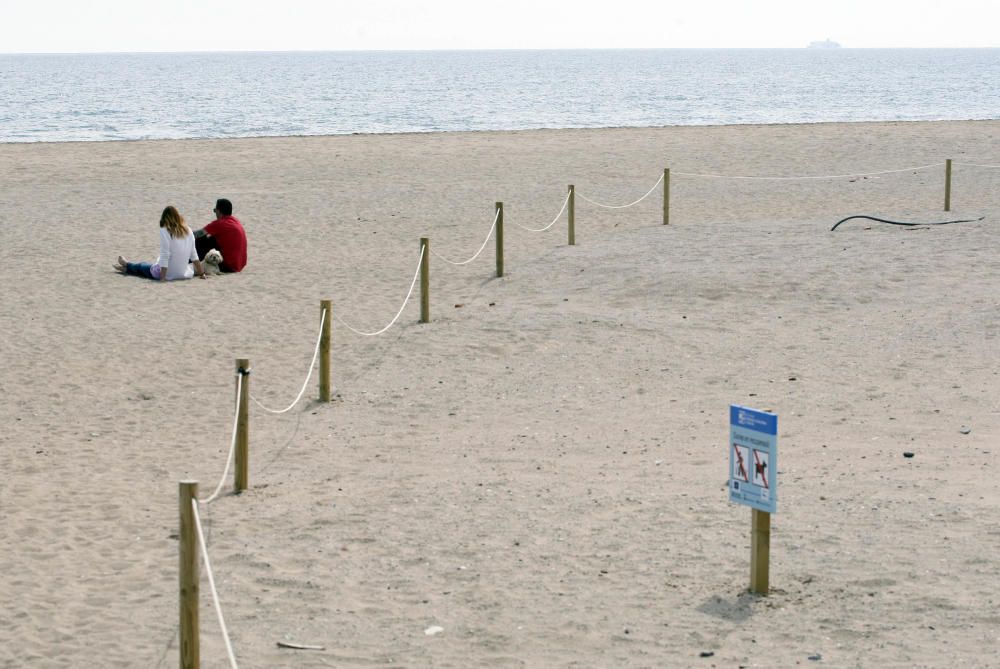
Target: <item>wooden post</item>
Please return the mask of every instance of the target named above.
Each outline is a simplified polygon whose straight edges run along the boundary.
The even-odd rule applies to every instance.
[[[504,247],[503,234],[503,202],[495,202],[496,218],[496,276],[501,278],[504,274]]]
[[[186,480],[179,483],[179,665],[181,669],[198,669],[200,665],[199,608],[199,587],[200,583],[198,541],[192,501],[197,499],[198,482]]]
[[[946,159],[945,180],[945,196],[944,211],[951,211],[951,202],[952,168],[952,159]]]
[[[575,245],[575,185],[569,185],[568,220],[568,245]]]
[[[429,284],[429,257],[430,253],[429,244],[429,238],[420,238],[422,255],[420,265],[421,314],[420,319],[420,323],[428,323],[430,319]]]
[[[249,429],[248,410],[249,406],[250,364],[249,359],[236,359],[236,372],[242,380],[239,384],[240,392],[238,398],[238,413],[236,430],[234,485],[234,492],[239,493],[248,488]]]
[[[766,595],[769,589],[769,558],[770,536],[770,513],[756,509],[752,509],[751,563],[750,588],[751,593]]]
[[[331,323],[332,317],[331,300],[321,300],[321,314],[323,317],[323,322],[321,330],[320,347],[319,353],[320,357],[319,398],[321,402],[329,402],[331,398],[330,369]]]
[[[663,224],[668,226],[669,222],[670,189],[670,169],[665,167],[663,178]]]

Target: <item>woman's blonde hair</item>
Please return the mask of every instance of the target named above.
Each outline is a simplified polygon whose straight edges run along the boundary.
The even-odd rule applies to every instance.
[[[188,234],[189,230],[183,218],[175,207],[171,206],[167,206],[163,211],[160,221],[160,228],[166,228],[171,237],[176,238],[183,238]]]

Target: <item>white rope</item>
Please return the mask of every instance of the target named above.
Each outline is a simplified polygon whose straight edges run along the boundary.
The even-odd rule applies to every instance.
[[[599,207],[610,209],[621,209],[633,206],[639,203],[648,197],[660,184],[663,180],[663,174],[660,177],[650,190],[643,196],[637,200],[629,204],[617,206],[607,205],[596,202],[581,194],[580,195],[581,199]]]
[[[293,408],[301,399],[311,378],[315,365],[322,339],[323,329],[326,317],[326,309],[324,309],[321,316],[320,331],[312,359],[310,365],[308,374],[299,393],[293,402],[286,408],[282,410],[276,410],[268,408],[260,402],[250,393],[250,397],[259,407],[272,414],[282,414],[287,412]]]
[[[395,317],[390,323],[380,330],[373,332],[366,332],[358,330],[354,328],[337,316],[336,317],[339,322],[350,330],[360,335],[367,336],[376,336],[382,334],[395,324],[401,315],[411,296],[418,277],[420,272],[420,268],[427,248],[425,245],[421,245],[421,253],[416,272],[406,297]]]
[[[536,229],[524,226],[514,222],[514,225],[524,230],[531,232],[543,232],[551,228],[559,219],[567,207],[570,197],[569,191],[559,212],[550,224],[540,229]]]
[[[197,500],[193,499],[191,500],[194,518],[203,559],[205,564],[211,592],[229,658],[230,664],[233,669],[239,669],[237,664],[223,615],[210,563],[199,514]]]
[[[236,431],[239,414],[239,399],[241,392],[243,375],[237,372],[236,410],[233,423],[231,445],[224,472],[220,481],[214,492],[203,502],[207,505],[217,498],[226,480],[234,455],[236,440]]]
[[[785,177],[759,176],[735,176],[678,172],[672,173],[680,176],[726,179],[787,181],[798,180],[813,180],[834,179],[876,176],[888,174],[917,171],[943,166],[944,162],[917,167],[868,173],[815,176]]]
[[[458,266],[464,265],[469,263],[476,259],[482,252],[485,248],[487,243],[492,235],[499,219],[500,209],[497,209],[494,220],[489,232],[479,250],[469,259],[461,262],[454,262],[444,257],[432,250],[432,254],[447,263]]]
[[[965,163],[953,163],[953,165],[958,166],[972,167],[992,169],[1000,169],[1000,165],[977,164]]]

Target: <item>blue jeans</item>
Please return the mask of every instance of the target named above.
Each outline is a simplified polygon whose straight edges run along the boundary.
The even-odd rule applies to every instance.
[[[126,269],[126,274],[134,275],[144,277],[150,279],[155,279],[151,271],[152,264],[143,262],[131,263],[132,262],[126,264],[125,271]]]

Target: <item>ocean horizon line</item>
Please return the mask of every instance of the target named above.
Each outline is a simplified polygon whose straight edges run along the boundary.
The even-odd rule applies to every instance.
[[[1000,77],[1000,49],[868,49],[803,47],[760,49],[629,49],[341,51],[234,51],[0,55],[0,75],[8,93],[0,103],[0,142],[366,135],[468,131],[508,131],[544,129],[770,125],[827,122],[979,120],[998,118],[1000,91],[988,84]]]

